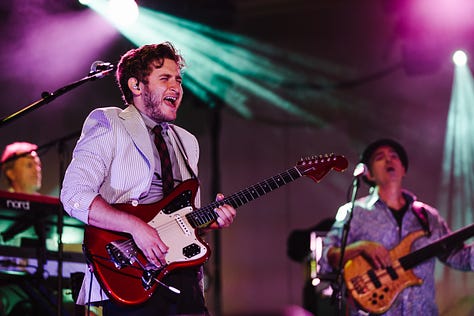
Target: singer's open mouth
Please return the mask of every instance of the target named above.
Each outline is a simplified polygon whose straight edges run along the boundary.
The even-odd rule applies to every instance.
[[[166,96],[165,98],[164,96],[164,100],[172,104],[172,105],[176,105],[175,104],[177,100],[177,97],[170,96]]]

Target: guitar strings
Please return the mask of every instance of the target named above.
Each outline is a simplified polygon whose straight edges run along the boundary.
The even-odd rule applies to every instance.
[[[215,208],[227,203],[235,207],[242,205],[276,189],[299,178],[302,174],[298,167],[296,166],[267,179],[259,183],[244,189],[230,196],[225,198],[221,201],[215,201],[205,207],[191,211],[183,216],[190,222],[188,215],[194,214],[198,217],[206,216],[209,215],[208,220],[201,225],[203,225],[211,222],[216,219],[215,215],[210,212],[215,209]],[[181,226],[175,222],[179,219],[175,218],[174,219],[157,226],[151,226],[158,232],[165,232],[172,228],[176,225]],[[308,159],[314,163],[319,161],[319,160],[314,161],[315,157],[311,157],[311,159],[307,158],[301,161],[306,163]],[[129,243],[123,244],[128,247],[134,242],[130,238]],[[328,158],[333,158],[331,154]],[[323,158],[320,154],[319,159]],[[194,225],[190,225],[195,229]],[[277,186],[274,189],[273,186]]]
[[[196,215],[193,219],[204,217],[205,223],[196,223],[196,226],[204,225],[209,223],[216,219],[216,215],[212,213],[214,209],[225,204],[229,204],[236,208],[263,195],[281,187],[283,185],[291,182],[301,177],[301,173],[297,167],[293,167],[275,176],[269,178],[259,183],[244,189],[220,201],[214,201],[207,206],[199,209],[193,210],[184,215],[188,220],[188,222],[192,221],[187,216]],[[153,227],[159,231],[167,230],[168,227],[174,225],[174,221],[170,221],[159,226]],[[195,229],[194,225],[190,225]]]
[[[204,217],[205,223],[194,223],[204,225],[210,223],[216,219],[216,214],[211,213],[214,209],[225,204],[229,204],[235,207],[242,205],[276,189],[283,185],[293,181],[301,176],[301,174],[297,168],[293,167],[277,175],[252,186],[242,190],[220,201],[215,201],[205,207],[191,211],[180,217],[176,216],[171,220],[157,226],[150,225],[158,232],[158,234],[172,230],[174,230],[176,225],[183,230],[182,226],[177,222],[184,216],[194,230],[196,227],[190,223],[193,220]],[[117,246],[121,252],[127,251],[137,246],[136,245],[132,238],[117,244]],[[291,172],[295,172],[296,170],[297,174],[292,176]],[[188,218],[192,215],[196,215],[196,218]],[[277,186],[274,189],[273,186]]]

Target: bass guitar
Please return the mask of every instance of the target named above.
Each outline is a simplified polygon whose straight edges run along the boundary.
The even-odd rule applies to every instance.
[[[349,293],[362,309],[370,313],[379,314],[386,312],[391,306],[401,291],[410,286],[421,285],[423,281],[415,275],[411,269],[428,259],[433,257],[438,254],[446,252],[457,247],[462,246],[462,242],[470,237],[474,236],[474,224],[472,224],[441,238],[434,242],[409,254],[412,243],[419,238],[426,235],[426,231],[420,230],[412,233],[407,236],[396,246],[389,253],[393,264],[387,268],[374,270],[368,262],[362,256],[358,256],[346,262],[343,276]]]
[[[196,179],[186,180],[179,185],[167,196],[158,202],[151,204],[143,204],[135,206],[131,204],[113,204],[117,209],[134,214],[156,229],[164,243],[169,246],[165,264],[159,267],[148,262],[143,254],[138,248],[129,234],[101,229],[90,225],[86,225],[84,239],[84,252],[91,268],[102,287],[111,299],[120,304],[127,305],[133,305],[145,302],[154,292],[158,285],[166,286],[173,291],[179,291],[162,283],[162,278],[172,270],[201,265],[210,257],[210,247],[197,235],[197,230],[208,225],[217,218],[214,209],[223,204],[228,204],[236,208],[303,176],[307,176],[318,182],[331,170],[344,171],[349,164],[344,156],[322,155],[303,159],[294,167],[268,179],[208,205],[196,210],[193,204],[199,184]]]

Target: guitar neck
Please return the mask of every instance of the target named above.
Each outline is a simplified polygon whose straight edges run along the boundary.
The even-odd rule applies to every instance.
[[[401,266],[406,270],[410,269],[414,267],[420,263],[440,253],[444,253],[457,247],[462,245],[463,241],[473,236],[474,236],[474,223],[453,233],[441,238],[434,242],[403,257],[399,259]]]
[[[227,204],[237,208],[262,196],[279,188],[284,185],[289,183],[301,177],[302,175],[296,166],[266,180],[244,189],[229,196],[224,198],[222,201],[216,201],[202,208],[187,214],[187,218],[194,227],[202,227],[206,226],[217,218],[217,214],[213,210],[222,205]]]

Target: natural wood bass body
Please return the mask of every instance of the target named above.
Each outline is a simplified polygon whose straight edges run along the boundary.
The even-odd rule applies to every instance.
[[[423,281],[413,273],[412,268],[426,260],[436,255],[450,250],[460,246],[464,240],[469,238],[474,235],[474,223],[442,238],[422,248],[410,253],[411,247],[414,241],[426,235],[426,233],[422,230],[414,232],[408,235],[395,247],[389,252],[393,264],[387,268],[375,270],[362,256],[358,256],[346,262],[343,276],[349,293],[362,309],[368,312],[378,314],[384,313],[390,308],[397,297],[404,289],[410,286],[421,285]]]

